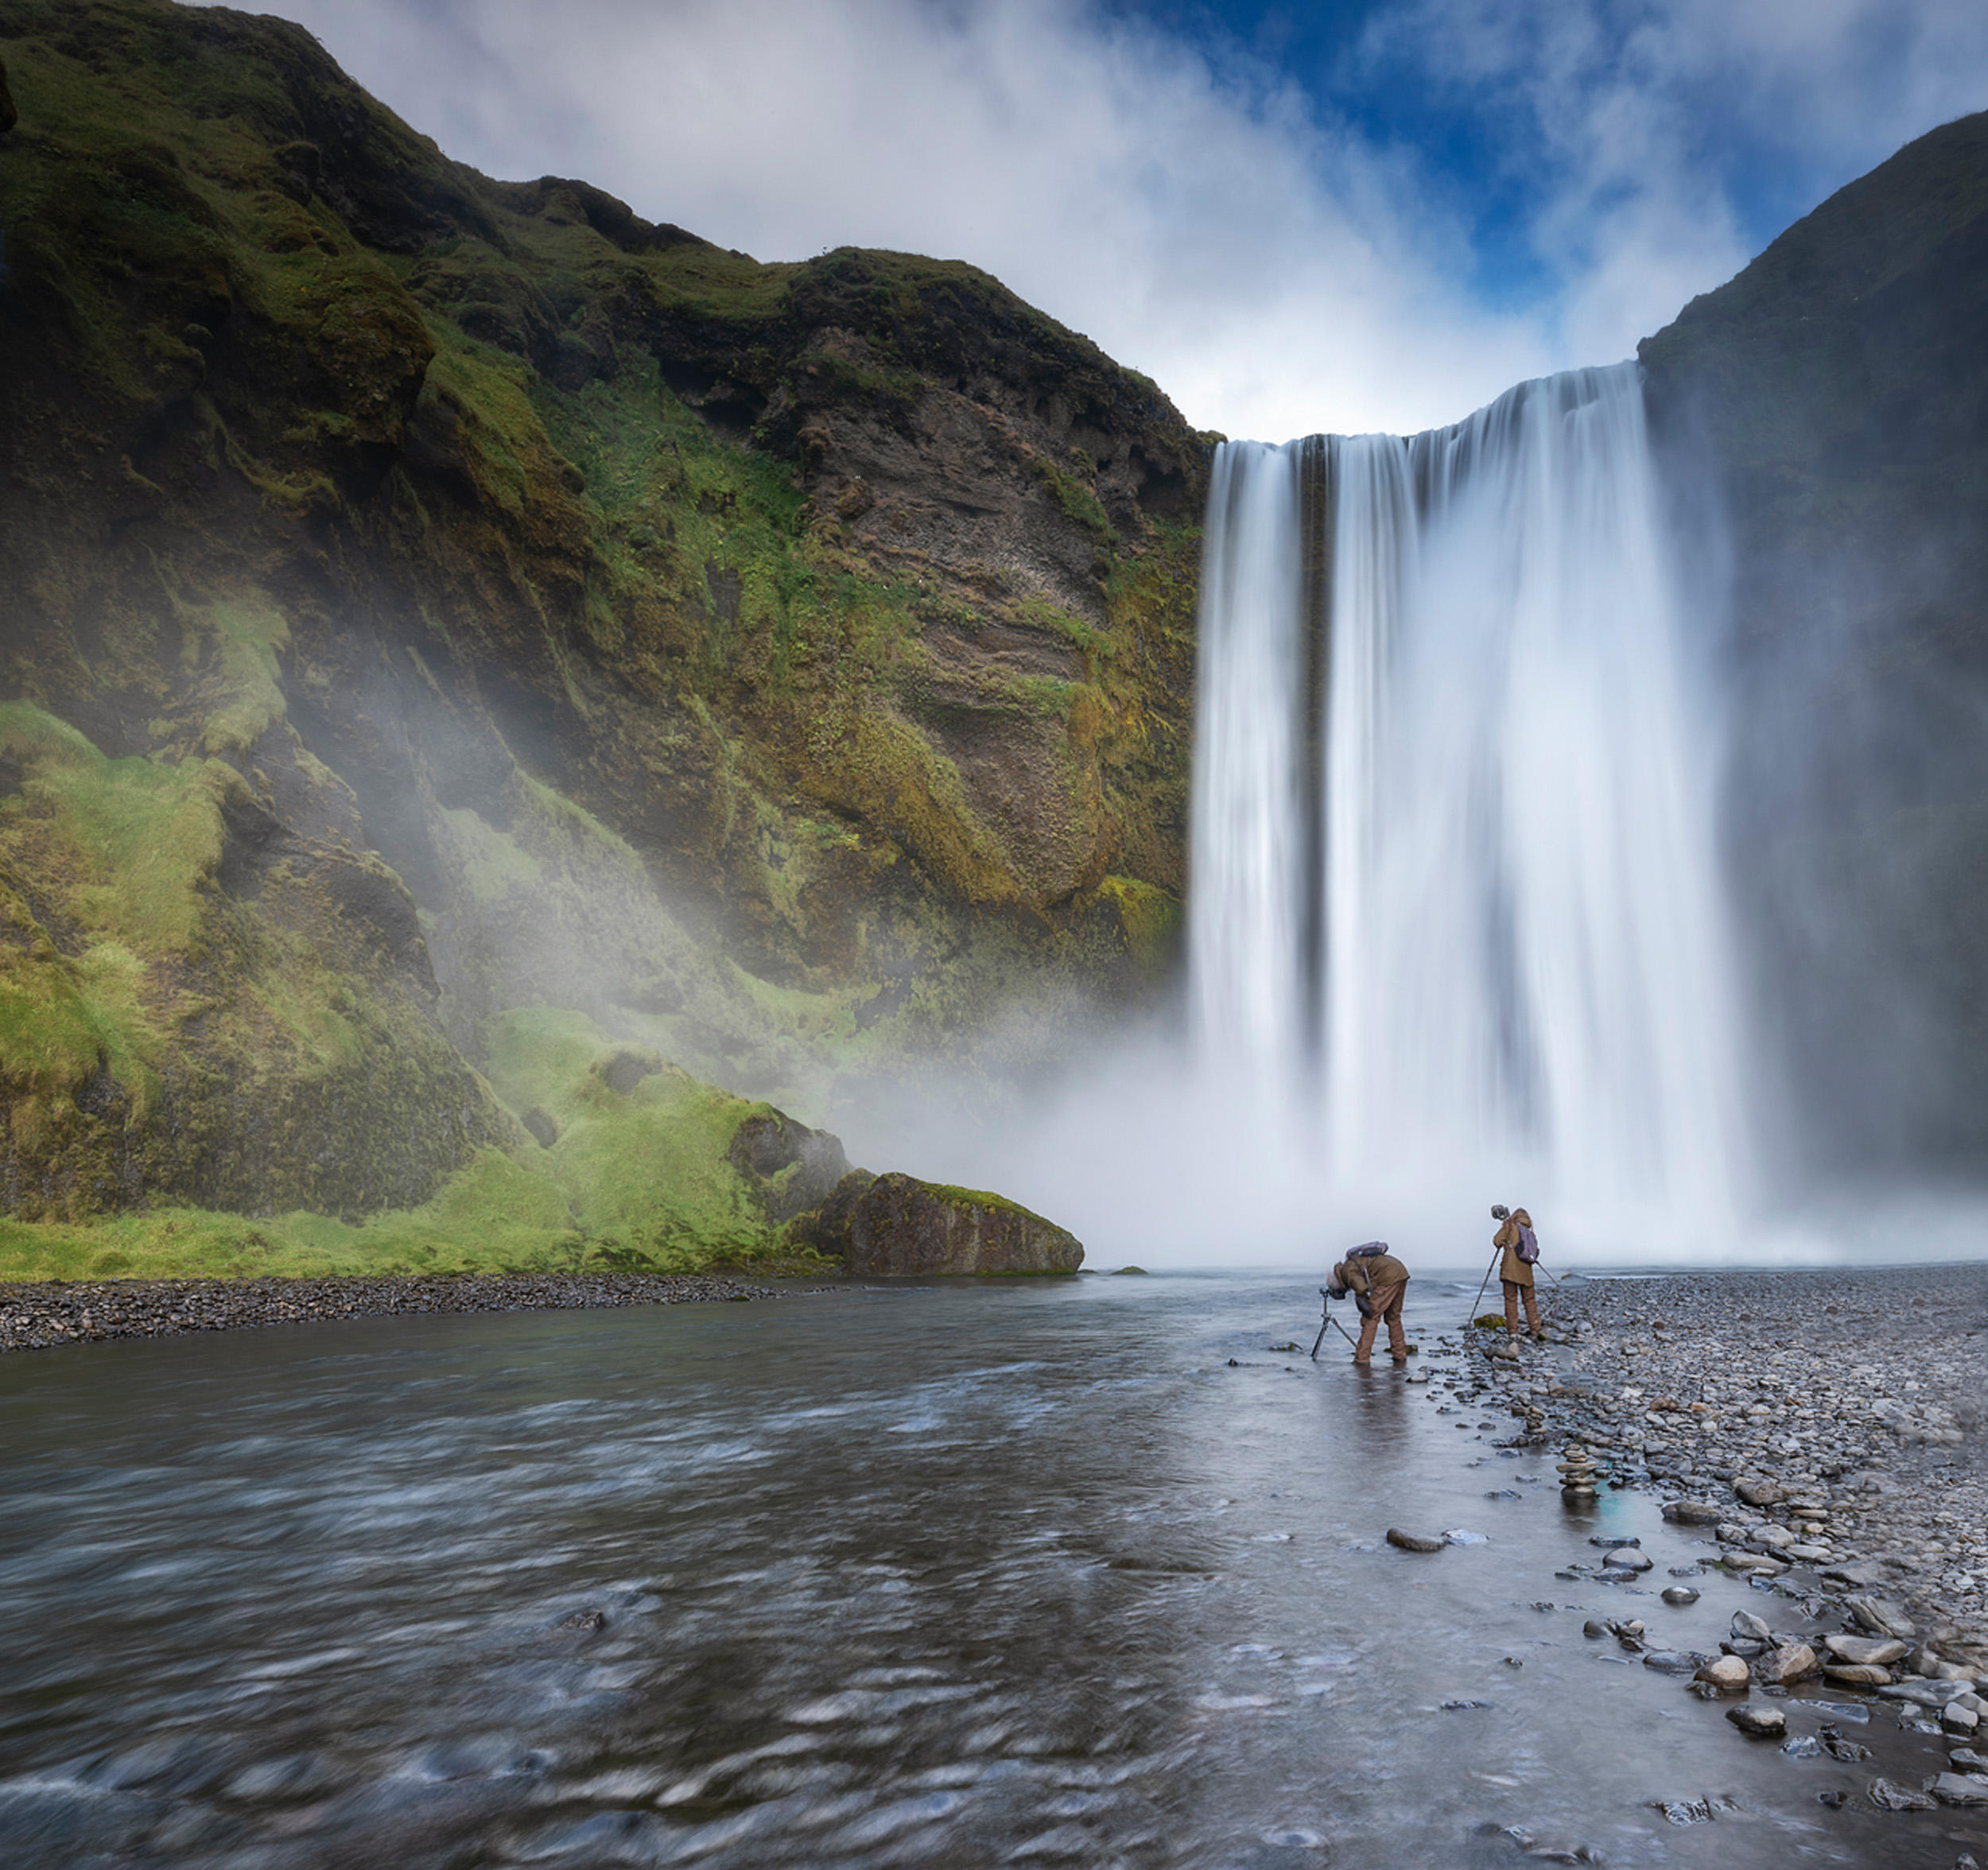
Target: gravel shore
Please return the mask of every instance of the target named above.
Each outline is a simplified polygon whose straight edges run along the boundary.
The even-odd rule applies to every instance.
[[[1963,1625],[1971,1641],[1988,1647],[1988,1439],[1980,1433],[1988,1394],[1988,1266],[1833,1272],[1726,1272],[1578,1282],[1563,1288],[1554,1324],[1573,1338],[1555,1374],[1500,1375],[1499,1386],[1521,1391],[1555,1439],[1578,1441],[1617,1480],[1726,1508],[1718,1522],[1745,1534],[1722,1545],[1856,1585],[1882,1586],[1936,1623]],[[1785,1496],[1749,1501],[1746,1492]]]
[[[1442,1386],[1477,1406],[1502,1406],[1520,1421],[1512,1445],[1555,1449],[1564,1477],[1578,1486],[1592,1462],[1595,1486],[1656,1492],[1667,1517],[1704,1545],[1705,1562],[1749,1579],[1769,1595],[1761,1618],[1738,1617],[1720,1655],[1646,1658],[1693,1672],[1701,1694],[1780,1693],[1804,1679],[1895,1706],[1901,1720],[1948,1745],[1950,1771],[1923,1789],[1879,1784],[1869,1796],[1885,1810],[1943,1803],[1988,1806],[1988,1265],[1842,1271],[1705,1272],[1638,1278],[1568,1279],[1547,1295],[1547,1344],[1508,1343],[1502,1331],[1470,1330],[1466,1364]],[[1746,1732],[1780,1732],[1773,1710],[1753,1705],[1730,1715]],[[1642,1624],[1602,1625],[1632,1649],[1643,1647]],[[1648,1566],[1627,1550],[1608,1559],[1619,1577]]]
[[[402,1276],[0,1282],[0,1354],[74,1343],[394,1314],[521,1311],[769,1299],[779,1296],[772,1288],[714,1275],[573,1274]]]

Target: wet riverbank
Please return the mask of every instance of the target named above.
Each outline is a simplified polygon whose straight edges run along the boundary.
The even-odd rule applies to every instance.
[[[1316,1329],[1315,1281],[1159,1277],[848,1292],[835,1304],[414,1317],[65,1349],[0,1368],[0,1856],[27,1870],[119,1864],[311,1870],[328,1864],[788,1866],[1027,1863],[1287,1870],[1322,1862],[1493,1866],[1533,1857],[1751,1870],[1802,1863],[1950,1870],[1979,1814],[1873,1807],[1867,1788],[1945,1764],[1939,1741],[1827,1682],[1773,1697],[1796,1741],[1854,1726],[1869,1760],[1749,1741],[1673,1678],[1587,1624],[1640,1620],[1671,1651],[1714,1652],[1740,1610],[1808,1628],[1800,1610],[1725,1572],[1700,1531],[1666,1524],[1653,1492],[1606,1490],[1589,1513],[1562,1507],[1548,1451],[1509,1445],[1515,1423],[1488,1399],[1418,1400],[1483,1380],[1466,1358],[1427,1356],[1432,1384],[1275,1349]],[[1426,1278],[1411,1294],[1411,1327],[1429,1348],[1468,1301]],[[1602,1540],[1640,1538],[1656,1578],[1604,1577]],[[1387,1546],[1397,1525],[1477,1536],[1423,1555]],[[1673,1569],[1689,1573],[1695,1601],[1664,1602]]]
[[[387,1316],[569,1309],[767,1299],[777,1296],[774,1287],[722,1276],[601,1274],[518,1274],[446,1276],[390,1275],[211,1279],[0,1282],[0,1354],[80,1343]]]
[[[1490,1384],[1559,1445],[1571,1439],[1594,1453],[1607,1479],[1721,1507],[1722,1547],[1741,1570],[1896,1596],[1964,1659],[1988,1670],[1988,1436],[1981,1432],[1988,1395],[1988,1266],[1948,1266],[1849,1271],[1728,1271],[1574,1282],[1551,1297],[1550,1322],[1571,1336],[1571,1351],[1479,1360]]]

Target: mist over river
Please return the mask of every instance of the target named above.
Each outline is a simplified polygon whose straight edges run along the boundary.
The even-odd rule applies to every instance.
[[[1496,1448],[1516,1424],[1446,1391],[1436,1336],[1458,1325],[1474,1288],[1419,1276],[1408,1309],[1437,1382],[1353,1371],[1336,1337],[1314,1365],[1315,1279],[1232,1274],[848,1290],[756,1305],[372,1321],[37,1352],[0,1363],[0,1857],[15,1870],[103,1866],[565,1865],[1495,1865],[1552,1852],[1623,1865],[1951,1864],[1969,1813],[1830,1813],[1818,1794],[1912,1766],[1917,1743],[1883,1711],[1854,1730],[1878,1756],[1858,1771],[1748,1743],[1676,1681],[1582,1633],[1588,1616],[1638,1617],[1675,1647],[1714,1649],[1734,1612],[1773,1601],[1698,1562],[1716,1553],[1640,1493],[1608,1494],[1586,1518],[1562,1507],[1547,1449]],[[1559,1577],[1602,1533],[1640,1535],[1656,1569],[1639,1584]],[[1425,1557],[1383,1543],[1393,1526],[1486,1535]],[[1703,1595],[1679,1609],[1656,1595],[1675,1566]]]

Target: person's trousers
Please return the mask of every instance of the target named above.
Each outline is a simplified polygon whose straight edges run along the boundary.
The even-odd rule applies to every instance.
[[[1542,1329],[1533,1285],[1505,1280],[1501,1282],[1508,1335],[1514,1337],[1518,1333],[1520,1301],[1522,1294],[1530,1331],[1536,1333]]]
[[[1355,1362],[1369,1361],[1380,1323],[1384,1317],[1388,1329],[1391,1354],[1399,1358],[1407,1356],[1407,1343],[1401,1314],[1406,1282],[1376,1288],[1369,1294],[1367,1314],[1363,1317],[1354,1355]]]

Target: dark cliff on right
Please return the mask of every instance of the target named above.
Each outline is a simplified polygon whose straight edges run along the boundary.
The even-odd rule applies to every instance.
[[[1706,749],[1728,746],[1726,843],[1765,1026],[1763,1106],[1791,1092],[1797,1118],[1782,1144],[1791,1164],[1881,1177],[1939,1166],[1973,1179],[1988,1171],[1988,113],[1943,126],[1823,203],[1726,286],[1698,299],[1640,350],[1652,425],[1707,611],[1726,620],[1717,642],[1732,718],[1706,724]]]

